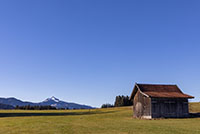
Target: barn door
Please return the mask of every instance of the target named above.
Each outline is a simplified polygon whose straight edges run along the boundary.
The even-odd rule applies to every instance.
[[[159,101],[152,101],[152,113],[153,117],[157,118],[161,116],[161,112],[160,105],[158,102]]]

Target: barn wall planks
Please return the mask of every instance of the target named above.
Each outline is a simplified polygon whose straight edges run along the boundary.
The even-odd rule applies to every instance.
[[[151,110],[152,114],[152,118],[163,118],[161,117],[170,118],[175,118],[188,117],[189,113],[188,108],[188,99],[184,98],[150,98],[152,99],[151,103],[152,111]]]
[[[141,118],[151,118],[151,98],[145,96],[138,91],[135,96],[133,102],[134,100],[133,104],[135,105],[133,105],[134,117]]]

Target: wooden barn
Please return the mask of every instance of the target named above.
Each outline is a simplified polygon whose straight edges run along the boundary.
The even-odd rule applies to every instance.
[[[156,118],[177,118],[188,117],[189,113],[188,106],[188,99],[194,98],[194,97],[183,93],[178,87],[177,85],[168,85],[148,84],[138,84],[136,83],[132,92],[130,99],[133,100],[133,105],[134,117],[139,118],[149,118],[147,119]]]

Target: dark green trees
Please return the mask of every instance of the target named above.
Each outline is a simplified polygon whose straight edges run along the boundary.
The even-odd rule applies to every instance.
[[[129,96],[123,96],[125,95],[119,96],[121,95],[117,96],[116,97],[114,105],[107,103],[102,105],[101,108],[117,107],[125,106],[129,106],[133,105],[133,103],[129,98]]]
[[[116,107],[125,106],[129,106],[133,105],[133,103],[131,100],[130,101],[128,96],[122,96],[124,95],[120,96],[116,96],[115,102],[114,105]]]
[[[100,107],[103,108],[107,108],[114,107],[114,105],[107,103],[105,104],[104,104]]]

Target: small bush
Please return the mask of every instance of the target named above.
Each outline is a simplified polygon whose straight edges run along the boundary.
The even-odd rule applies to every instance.
[[[103,108],[109,108],[114,107],[114,105],[107,103],[105,104],[104,104],[100,107]]]

